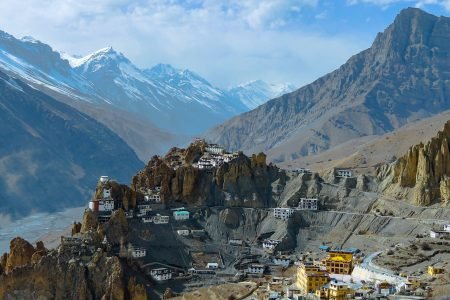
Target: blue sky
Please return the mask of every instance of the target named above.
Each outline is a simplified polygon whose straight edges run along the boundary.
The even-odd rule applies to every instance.
[[[308,83],[343,64],[350,56],[370,46],[377,32],[381,31],[390,24],[401,9],[409,6],[421,8],[433,14],[449,16],[450,10],[450,0],[231,0],[139,0],[135,1],[121,0],[1,0],[0,5],[0,29],[19,37],[29,35],[51,45],[54,49],[73,54],[85,55],[106,46],[112,46],[127,56],[138,66],[144,68],[160,63],[169,63],[180,68],[188,68],[198,73],[219,87],[227,87],[260,78],[270,82],[290,82],[298,86]]]

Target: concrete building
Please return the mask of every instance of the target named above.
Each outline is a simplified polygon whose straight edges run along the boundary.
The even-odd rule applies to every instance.
[[[169,222],[169,216],[165,216],[158,214],[155,216],[153,216],[153,220],[154,224],[168,224]]]
[[[179,210],[181,211],[175,211],[173,212],[173,216],[176,221],[188,220],[190,216],[190,215],[189,211],[183,210]]]
[[[438,238],[445,237],[449,235],[450,235],[450,232],[448,231],[443,230],[441,231],[430,230],[430,237],[433,238]]]
[[[188,229],[180,229],[182,230],[177,230],[177,234],[181,236],[189,236],[190,232]]]
[[[265,268],[265,266],[261,264],[250,264],[247,268],[247,274],[253,275],[257,275],[262,276],[264,272]]]
[[[335,176],[339,178],[349,178],[353,177],[353,173],[352,170],[348,169],[336,169],[335,172]]]
[[[443,267],[439,266],[429,266],[427,270],[428,274],[431,276],[433,276],[444,273],[444,271],[445,271]]]
[[[153,279],[157,281],[163,281],[170,280],[172,277],[172,272],[170,269],[166,268],[155,268],[157,269],[152,269],[150,272],[150,274]]]
[[[450,232],[450,224],[445,224],[444,227],[444,231]]]
[[[146,256],[146,248],[136,247],[130,244],[128,246],[128,250],[129,256],[133,257],[134,258],[141,258]]]
[[[160,192],[155,192],[157,193],[154,193],[147,195],[144,196],[144,200],[147,202],[160,203],[161,201]]]
[[[225,152],[224,148],[216,144],[209,144],[205,149],[205,151],[210,153],[213,154],[223,154]]]
[[[214,263],[209,262],[208,264],[207,262],[206,268],[209,269],[217,269],[219,268],[219,264],[214,262]]]
[[[290,218],[294,211],[292,208],[274,208],[274,217],[282,220],[286,220]]]
[[[263,246],[263,248],[267,249],[272,250],[281,242],[277,240],[267,239],[265,240],[264,240],[262,244]]]
[[[289,266],[291,261],[289,257],[285,256],[277,256],[279,257],[274,257],[272,260],[274,264],[280,266],[284,267],[288,267]]]
[[[300,210],[318,210],[318,199],[316,198],[301,198],[298,205],[297,209]]]
[[[312,171],[311,170],[307,168],[301,167],[302,168],[293,169],[292,172],[294,175],[307,174],[312,174]]]
[[[318,290],[317,289],[315,294],[317,298],[321,299],[340,300],[353,299],[355,294],[353,289],[352,289],[346,284],[342,282],[332,281],[330,283],[322,287]]]
[[[338,274],[347,275],[351,274],[353,267],[353,255],[351,252],[345,251],[336,250],[332,250],[328,252],[328,253],[326,258],[322,260],[322,264],[330,274]]]
[[[311,264],[307,264],[301,263],[297,269],[297,284],[302,290],[304,294],[313,293],[324,285],[330,281],[329,273],[317,266]]]
[[[114,201],[113,199],[94,199],[89,202],[89,208],[94,212],[112,212],[114,209],[115,208]]]

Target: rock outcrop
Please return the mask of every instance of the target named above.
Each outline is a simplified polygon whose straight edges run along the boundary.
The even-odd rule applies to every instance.
[[[433,138],[425,144],[421,143],[410,148],[406,154],[389,165],[385,165],[379,168],[377,172],[378,179],[381,181],[380,188],[387,194],[400,199],[405,198],[418,205],[428,205],[436,201],[447,202],[450,200],[450,156],[449,152],[450,130],[450,120],[445,125],[443,130],[438,132],[437,136]]]
[[[132,188],[135,192],[131,196],[136,198],[137,203],[142,201],[144,191],[161,186],[161,199],[167,206],[180,204],[188,206],[231,206],[254,207],[269,207],[273,205],[271,182],[280,179],[282,185],[285,181],[285,173],[273,165],[266,162],[266,156],[262,153],[248,157],[241,153],[233,160],[218,167],[209,170],[199,169],[191,164],[196,162],[203,153],[204,146],[202,141],[197,141],[185,149],[174,148],[164,157],[153,156],[145,168],[132,179]]]
[[[147,294],[144,286],[128,276],[131,272],[127,270],[128,266],[115,256],[108,256],[103,250],[99,249],[89,256],[74,256],[73,247],[64,247],[48,252],[41,243],[35,248],[27,242],[20,238],[16,238],[11,243],[11,249],[5,262],[2,258],[2,267],[5,263],[7,267],[7,273],[0,273],[0,299],[112,299],[134,299],[138,300],[147,299]],[[34,258],[39,252],[39,260]]]

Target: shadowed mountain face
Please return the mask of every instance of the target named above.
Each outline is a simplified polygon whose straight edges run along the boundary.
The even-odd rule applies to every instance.
[[[225,123],[212,129],[207,135],[209,139],[222,144],[230,149],[243,149],[250,152],[269,151],[270,158],[278,162],[291,160],[306,155],[318,153],[347,141],[370,135],[378,135],[394,130],[411,121],[438,113],[450,107],[450,18],[433,16],[418,9],[409,8],[401,11],[393,23],[384,32],[379,34],[370,48],[352,57],[337,70],[294,92],[272,100],[254,110],[236,117]]]
[[[17,216],[22,216],[32,211],[50,211],[84,204],[89,198],[99,176],[106,174],[125,182],[143,165],[131,148],[115,134],[104,126],[86,115],[52,98],[5,74],[0,72],[0,212]]]

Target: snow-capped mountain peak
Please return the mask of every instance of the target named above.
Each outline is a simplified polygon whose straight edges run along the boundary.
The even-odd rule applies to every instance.
[[[228,91],[232,96],[237,98],[246,105],[249,109],[253,109],[271,99],[278,97],[282,95],[296,90],[295,86],[289,83],[268,83],[262,80],[254,80],[237,86],[229,89]]]

